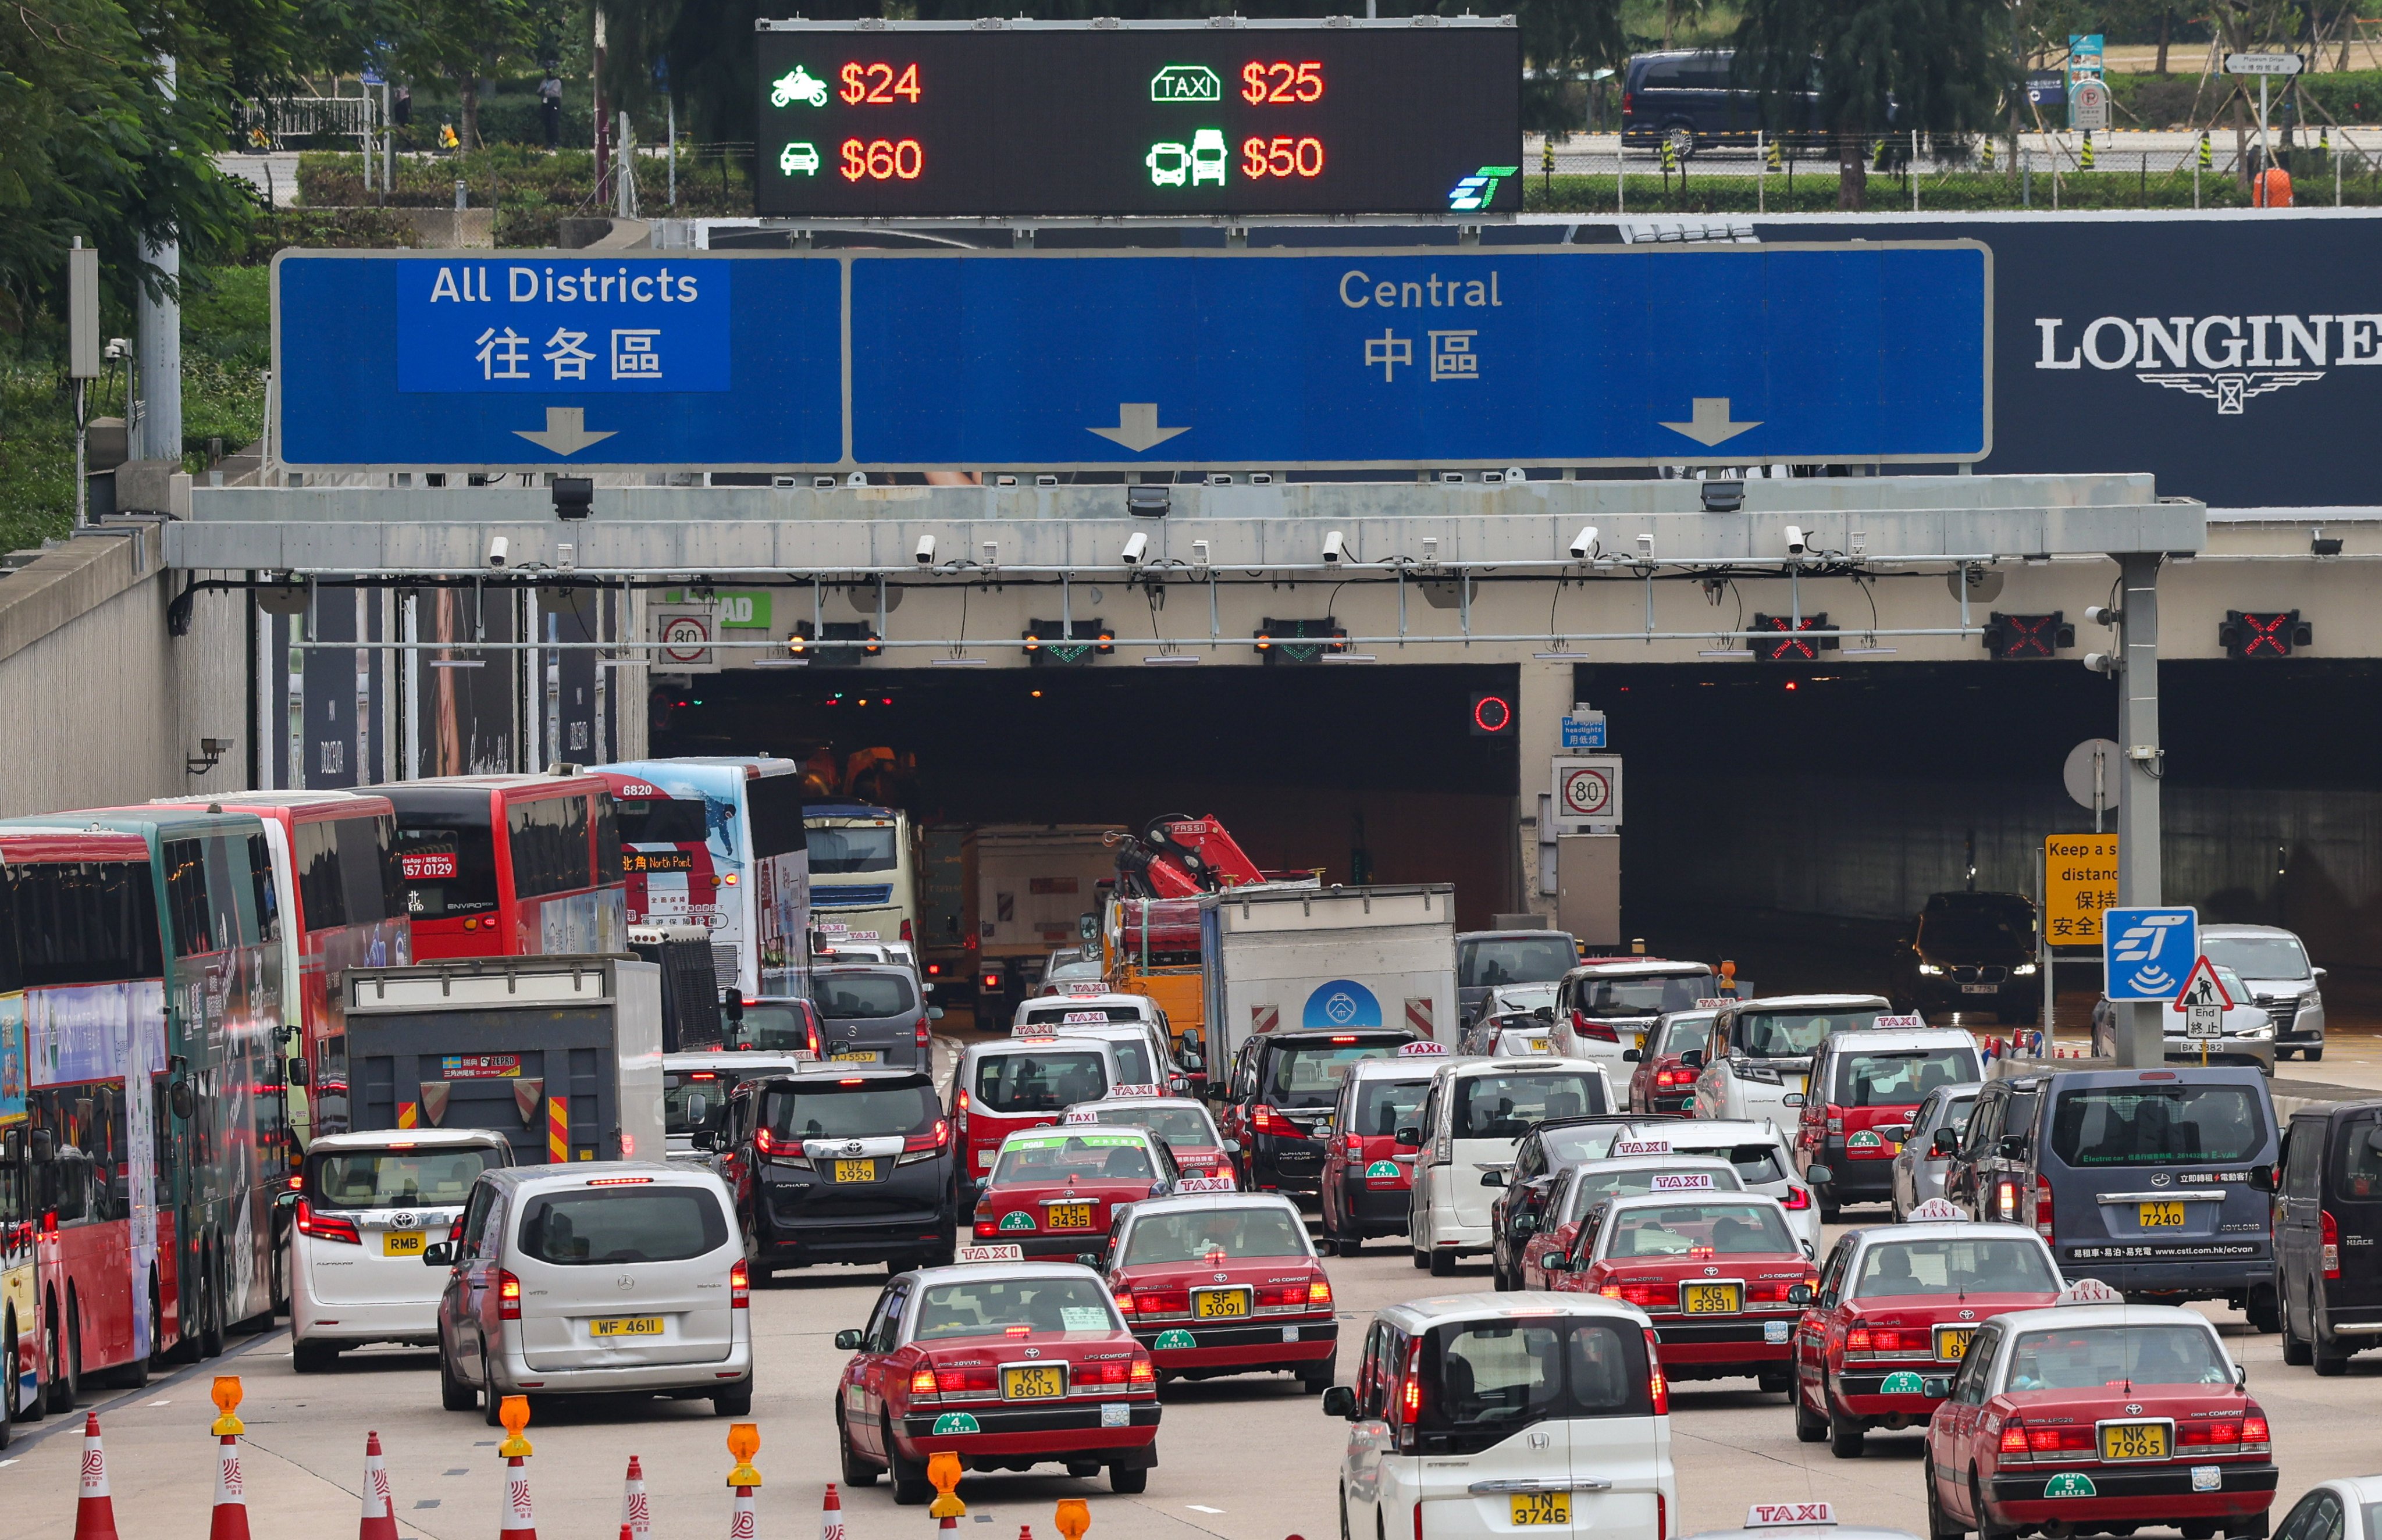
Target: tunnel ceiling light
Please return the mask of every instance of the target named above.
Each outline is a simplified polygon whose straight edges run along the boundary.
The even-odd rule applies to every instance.
[[[1173,665],[1199,665],[1203,660],[1197,656],[1189,654],[1160,654],[1157,655],[1145,655],[1142,659],[1143,664],[1152,666]]]
[[[764,657],[755,660],[752,666],[760,668],[803,668],[810,666],[810,660],[805,657]]]
[[[1718,649],[1701,651],[1698,655],[1701,657],[1727,659],[1750,659],[1754,655],[1750,649]]]
[[[1326,652],[1320,655],[1318,661],[1325,663],[1344,664],[1348,663],[1373,663],[1379,661],[1375,654],[1367,654]]]
[[[929,664],[934,666],[990,666],[990,659],[979,657],[953,657],[931,659]]]

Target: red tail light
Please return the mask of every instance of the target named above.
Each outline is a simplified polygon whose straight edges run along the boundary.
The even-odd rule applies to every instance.
[[[755,1129],[755,1139],[756,1152],[763,1160],[806,1167],[808,1162],[800,1141],[780,1135],[764,1126]]]
[[[1867,1327],[1857,1327],[1848,1332],[1845,1342],[1845,1351],[1848,1352],[1872,1351],[1873,1347],[1873,1334]]]
[[[1623,92],[1622,104],[1623,115],[1625,118],[1634,113],[1634,92]]]
[[[2069,1453],[2093,1450],[2095,1436],[2090,1427],[2069,1425],[2032,1427],[2024,1429],[2026,1448],[2033,1454],[2057,1456]]]
[[[2243,1427],[2241,1423],[2229,1420],[2186,1424],[2179,1427],[2177,1436],[2178,1446],[2212,1447],[2230,1450],[2243,1442]]]
[[[913,923],[909,918],[903,918],[900,925],[900,939],[904,943],[914,943]]]
[[[1187,1288],[1142,1289],[1136,1290],[1133,1295],[1138,1314],[1148,1315],[1187,1314],[1189,1307]]]
[[[929,1132],[910,1135],[905,1139],[904,1151],[911,1154],[925,1153],[941,1149],[950,1141],[952,1130],[949,1121],[939,1118]]]
[[[1148,1357],[1137,1355],[1131,1363],[1126,1382],[1131,1387],[1155,1388],[1156,1381],[1154,1363]]]
[[[1269,1105],[1259,1104],[1253,1108],[1251,1119],[1253,1131],[1270,1136],[1296,1138],[1303,1137],[1303,1129],[1280,1114]]]
[[[2006,1424],[2000,1437],[1998,1452],[2003,1455],[2029,1456],[2031,1452],[2027,1431],[2022,1422],[2013,1421]]]
[[[1420,1376],[1421,1340],[1418,1337],[1410,1348],[1397,1393],[1396,1402],[1397,1421],[1410,1427],[1418,1421],[1422,1401]]]
[[[973,1368],[940,1368],[934,1372],[935,1388],[942,1395],[975,1393],[990,1393],[996,1388],[995,1369],[990,1366]]]
[[[2005,1222],[2010,1222],[2016,1220],[2017,1196],[2017,1184],[2014,1180],[2003,1179],[1997,1185],[1995,1204],[1996,1219]]]
[[[1782,1207],[1791,1211],[1808,1210],[1811,1205],[1811,1198],[1808,1190],[1790,1184],[1787,1195],[1782,1202]]]
[[[498,1302],[498,1318],[505,1321],[518,1321],[521,1317],[521,1283],[517,1277],[506,1270],[497,1272],[496,1283]]]
[[[1658,1342],[1654,1332],[1649,1327],[1643,1331],[1648,1365],[1648,1385],[1651,1415],[1665,1416],[1669,1413],[1667,1381],[1660,1364]],[[1658,1535],[1661,1532],[1661,1524],[1658,1517]]]
[[[2323,1274],[2327,1279],[2337,1279],[2340,1277],[2339,1231],[2336,1218],[2327,1211],[2320,1211],[2320,1240]]]
[[[1333,1297],[1332,1288],[1327,1278],[1318,1276],[1310,1280],[1308,1288],[1307,1303],[1317,1306],[1327,1306],[1332,1303]]]
[[[1575,1035],[1587,1039],[1615,1044],[1618,1040],[1616,1029],[1609,1022],[1590,1020],[1575,1008],[1571,1013],[1572,1025]]]
[[[1113,1296],[1114,1304],[1121,1315],[1134,1315],[1136,1312],[1136,1304],[1135,1295],[1129,1291],[1118,1291]]]
[[[922,1013],[915,1021],[914,1032],[915,1042],[917,1045],[926,1046],[930,1041],[931,1035],[928,1018]]]
[[[342,1217],[320,1215],[314,1212],[307,1201],[301,1198],[298,1205],[295,1224],[301,1234],[325,1241],[362,1245],[360,1235],[352,1220]]]
[[[2039,1235],[2047,1241],[2054,1236],[2056,1225],[2055,1203],[2053,1190],[2046,1178],[2039,1174],[2036,1179],[2032,1223]]]
[[[731,1309],[748,1309],[750,1301],[750,1275],[747,1262],[740,1257],[731,1266],[729,1280]]]
[[[1684,1069],[1664,1069],[1657,1071],[1655,1082],[1657,1090],[1676,1089],[1693,1085],[1695,1077],[1694,1072]]]
[[[915,1395],[939,1393],[939,1386],[936,1371],[930,1367],[921,1367],[914,1371],[910,1384],[910,1390]]]
[[[1824,1108],[1824,1126],[1826,1133],[1836,1134],[1841,1133],[1846,1130],[1843,1109],[1831,1104]]]
[[[2270,1434],[2267,1421],[2260,1408],[2252,1402],[2243,1420],[2241,1435],[2241,1448],[2243,1453],[2265,1453],[2270,1451]]]
[[[1655,1540],[1667,1540],[1667,1502],[1665,1495],[1658,1490],[1656,1494],[1657,1509],[1657,1528]],[[1665,1397],[1664,1406],[1668,1405]]]
[[[808,1048],[815,1057],[824,1057],[824,1045],[819,1028],[815,1024],[808,1024],[806,1028]]]

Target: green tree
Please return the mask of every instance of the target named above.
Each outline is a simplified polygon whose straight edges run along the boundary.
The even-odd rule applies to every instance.
[[[479,148],[478,112],[481,83],[508,61],[525,62],[545,18],[544,8],[531,0],[423,0],[410,9],[389,43],[390,61],[407,78],[443,77],[456,81],[460,105],[460,141],[464,149]]]
[[[1943,135],[1990,128],[2016,82],[2010,6],[2002,0],[1748,0],[1735,36],[1736,67],[1743,82],[1761,93],[1764,120],[1770,130],[1807,131],[1814,126],[1830,135],[1840,165],[1838,207],[1855,211],[1866,205],[1866,151],[1868,140],[1883,133]]]

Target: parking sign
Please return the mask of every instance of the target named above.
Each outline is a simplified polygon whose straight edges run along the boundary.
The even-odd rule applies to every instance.
[[[2110,908],[2104,912],[2103,930],[2107,997],[2113,1002],[2171,1000],[2180,989],[2199,954],[2196,910],[2190,907],[2166,908]]]

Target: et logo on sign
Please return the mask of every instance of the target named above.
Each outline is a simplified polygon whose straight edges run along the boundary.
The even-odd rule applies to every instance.
[[[1378,997],[1366,986],[1354,981],[1340,979],[1322,984],[1310,994],[1302,1010],[1301,1025],[1309,1028],[1347,1029],[1381,1027],[1384,1021]]]

